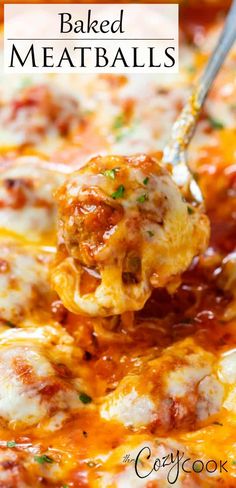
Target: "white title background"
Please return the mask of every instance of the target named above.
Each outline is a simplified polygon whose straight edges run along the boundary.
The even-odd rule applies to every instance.
[[[56,73],[80,72],[91,73],[178,73],[178,4],[169,5],[161,4],[156,5],[140,4],[63,4],[19,5],[7,4],[5,8],[4,37],[4,70],[8,73],[41,73],[45,72]],[[68,33],[60,33],[61,24],[59,13],[70,13],[72,17],[73,28],[76,20],[82,20],[86,26],[89,8],[91,12],[91,17],[101,22],[105,19],[111,22],[119,19],[123,8],[123,26],[124,33],[99,32],[75,33],[74,29]],[[106,52],[106,56],[110,63],[106,66],[96,66],[97,48],[100,48],[100,54]],[[23,62],[33,44],[33,49],[36,67],[32,67],[32,51],[22,66],[13,50],[13,44]],[[120,47],[128,67],[123,64],[122,60],[117,59],[115,65],[111,66]],[[80,53],[81,47],[90,47],[84,53],[86,67],[80,66]],[[67,50],[75,67],[71,66],[65,56],[58,67],[65,47]],[[175,58],[175,64],[171,68],[171,61],[165,52],[165,48],[170,48],[169,53]],[[152,63],[156,66],[150,66],[150,51],[152,51]],[[101,65],[106,62],[101,56],[100,61]],[[136,52],[136,61],[134,61],[134,47]],[[45,67],[45,52],[47,57]],[[140,66],[134,66],[135,62]]]

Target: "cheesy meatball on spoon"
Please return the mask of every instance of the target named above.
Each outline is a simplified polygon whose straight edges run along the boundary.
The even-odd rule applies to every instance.
[[[207,246],[209,235],[209,223],[203,209],[201,192],[188,167],[185,156],[187,147],[193,134],[200,111],[211,85],[236,37],[235,17],[236,13],[236,1],[234,1],[217,45],[208,63],[202,76],[194,88],[193,92],[172,129],[170,141],[165,149],[162,164],[153,156],[141,154],[127,157],[115,156],[97,157],[76,172],[70,175],[68,179],[56,192],[59,212],[59,231],[57,255],[51,271],[52,284],[66,308],[77,314],[96,316],[109,316],[142,309],[154,288],[167,287],[171,292],[179,284],[181,275],[189,266],[194,256],[203,252]],[[170,165],[173,169],[172,174],[168,171]]]
[[[59,212],[59,232],[57,256],[52,269],[52,279],[53,285],[66,307],[74,313],[98,316],[108,316],[141,309],[150,295],[154,287],[172,287],[178,283],[180,274],[189,266],[193,257],[204,250],[208,240],[209,228],[206,216],[184,200],[181,191],[174,182],[166,168],[162,166],[154,156],[138,155],[130,157],[112,156],[94,158],[85,166],[71,175],[67,181],[57,191],[56,196]]]

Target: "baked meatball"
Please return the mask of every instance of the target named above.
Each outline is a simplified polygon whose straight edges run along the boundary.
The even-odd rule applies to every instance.
[[[13,146],[36,145],[49,136],[52,137],[66,137],[77,127],[80,120],[80,110],[77,100],[69,94],[60,91],[45,84],[28,86],[24,88],[11,100],[0,106],[0,128],[4,132],[5,142],[7,146]]]
[[[189,266],[193,257],[204,250],[208,240],[209,228],[207,217],[184,201],[181,192],[172,180],[170,173],[154,157],[141,154],[127,157],[116,156],[96,157],[78,171],[70,175],[69,179],[57,190],[56,195],[59,211],[59,231],[57,256],[52,268],[52,284],[67,308],[75,313],[96,316],[108,316],[141,309],[155,287],[173,287],[179,280],[180,274]]]

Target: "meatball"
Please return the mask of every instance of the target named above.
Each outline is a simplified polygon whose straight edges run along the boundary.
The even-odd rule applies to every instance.
[[[0,112],[0,127],[6,132],[7,145],[34,145],[40,143],[47,135],[65,137],[71,133],[76,126],[77,128],[80,118],[78,101],[68,94],[54,89],[48,85],[41,84],[24,88],[10,101],[2,106]]]
[[[0,245],[0,322],[9,326],[19,325],[29,318],[36,317],[42,314],[42,308],[45,313],[50,313],[51,304],[57,297],[55,293],[50,287],[48,281],[48,268],[51,257],[51,253],[46,252],[32,248],[6,240],[3,240]]]
[[[21,237],[25,240],[37,242],[42,241],[47,244],[54,242],[56,229],[56,208],[53,196],[53,192],[59,185],[63,183],[65,176],[61,170],[64,166],[49,162],[39,157],[31,156],[17,158],[17,159],[0,172],[0,231]]]
[[[16,429],[21,429],[30,426],[52,431],[59,429],[67,418],[74,412],[78,412],[84,406],[78,394],[77,383],[81,382],[80,378],[75,378],[71,370],[74,365],[71,361],[71,355],[75,354],[71,337],[59,328],[47,325],[42,327],[28,327],[25,331],[21,329],[5,331],[0,334],[0,420],[2,424],[8,425]],[[78,352],[75,359],[78,363],[80,356]]]
[[[161,429],[166,432],[172,429],[196,424],[207,419],[212,415],[218,413],[223,404],[224,387],[214,373],[214,356],[201,348],[191,339],[186,339],[166,349],[161,355],[142,365],[140,371],[129,374],[123,378],[115,390],[106,396],[101,405],[100,415],[107,420],[116,420],[127,426],[131,426],[136,430],[148,427],[156,431]]]
[[[180,191],[172,180],[167,170],[161,166],[155,157],[143,155],[126,157],[116,156],[96,157],[78,171],[72,174],[69,178],[56,192],[59,214],[59,229],[57,257],[52,267],[51,277],[53,286],[68,309],[75,313],[96,316],[108,316],[141,309],[150,295],[153,287],[173,287],[179,280],[179,276],[189,265],[193,257],[205,249],[207,243],[209,231],[208,219],[205,215],[185,202]]]

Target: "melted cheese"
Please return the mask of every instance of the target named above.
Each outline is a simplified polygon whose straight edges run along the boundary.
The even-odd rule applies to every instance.
[[[54,430],[60,427],[71,412],[78,410],[82,405],[70,370],[63,370],[62,365],[66,363],[66,358],[61,355],[63,362],[58,364],[55,356],[49,348],[50,340],[54,336],[58,341],[57,332],[46,327],[40,335],[40,328],[35,331],[31,329],[24,335],[4,332],[0,336],[0,418],[8,423],[13,429],[25,425],[36,425],[44,421],[44,429]],[[45,343],[41,342],[42,333],[47,339]]]
[[[53,241],[56,230],[56,208],[53,196],[56,187],[64,181],[64,174],[57,170],[57,165],[48,163],[42,159],[35,157],[24,157],[17,160],[0,173],[0,231],[9,231],[19,235],[26,240],[37,241]]]
[[[193,257],[204,249],[207,243],[209,228],[206,216],[197,210],[193,211],[183,199],[181,193],[166,170],[162,168],[155,158],[141,155],[130,157],[114,157],[96,158],[69,178],[63,186],[58,189],[57,196],[59,211],[59,224],[58,257],[52,269],[52,283],[67,308],[76,313],[106,316],[142,309],[150,295],[153,287],[171,286],[190,263]],[[94,290],[82,293],[83,271],[84,267],[96,271],[98,279]],[[65,244],[64,257],[61,251],[63,240]]]
[[[212,373],[214,356],[199,349],[189,340],[185,341],[166,350],[162,356],[147,363],[139,375],[130,375],[124,378],[116,390],[107,396],[101,408],[101,416],[107,419],[115,418],[126,425],[132,425],[135,429],[150,424],[161,426],[168,430],[173,424],[177,426],[186,421],[198,422],[218,412],[222,406],[224,391],[223,386]],[[125,409],[125,405],[129,405],[129,410]],[[179,365],[175,369],[175,364]]]
[[[4,321],[9,321],[13,323],[20,323],[24,318],[32,316],[35,312],[43,304],[45,311],[50,305],[50,304],[56,296],[51,290],[47,281],[48,270],[47,265],[51,258],[51,255],[42,251],[38,251],[6,240],[1,243],[0,250],[0,318]]]
[[[1,145],[11,146],[34,145],[39,143],[47,136],[54,138],[60,135],[68,135],[79,122],[79,109],[76,99],[54,89],[47,84],[37,85],[33,86],[23,87],[17,95],[1,106],[0,111],[0,122],[4,129],[2,136]]]
[[[193,0],[182,6],[180,15],[180,73],[174,76],[62,75],[3,76],[1,80],[0,139],[0,228],[0,484],[5,488],[79,487],[104,488],[166,488],[170,466],[160,469],[141,479],[136,476],[133,463],[124,463],[124,455],[135,457],[144,446],[150,446],[153,455],[148,459],[145,455],[139,466],[144,473],[151,471],[155,459],[177,454],[178,450],[193,461],[214,459],[218,466],[227,459],[227,471],[185,473],[181,467],[175,488],[227,488],[235,486],[235,421],[236,382],[235,365],[235,220],[236,210],[235,187],[235,102],[236,98],[235,73],[236,51],[232,49],[210,93],[187,155],[204,194],[211,227],[211,241],[205,254],[194,260],[182,277],[181,286],[171,280],[171,294],[162,288],[164,277],[188,266],[194,254],[204,249],[206,240],[199,213],[188,213],[176,190],[171,187],[169,175],[162,174],[143,184],[146,173],[142,168],[132,169],[132,177],[138,183],[132,198],[111,200],[111,193],[118,190],[119,172],[114,179],[81,167],[92,157],[157,152],[155,159],[159,160],[172,123],[178,114],[198,73],[203,67],[216,42],[223,20],[214,6],[209,10]],[[78,171],[69,177],[65,193],[75,204],[80,186],[90,184],[91,180],[108,202],[128,218],[134,210],[134,200],[148,191],[153,198],[159,193],[168,200],[164,221],[165,231],[170,224],[176,237],[174,242],[165,241],[162,262],[152,231],[163,244],[164,230],[148,216],[132,243],[136,253],[142,241],[142,262],[160,266],[160,272],[151,286],[161,286],[151,293],[149,275],[143,296],[129,296],[130,283],[120,289],[115,267],[109,270],[104,295],[95,296],[100,277],[97,267],[84,259],[88,254],[83,247],[83,266],[78,258],[78,241],[72,239],[73,220],[69,219],[66,235],[59,228],[60,240],[56,266],[61,267],[57,287],[65,302],[76,314],[67,311],[51,286],[48,273],[54,252],[56,213],[53,193],[69,174]],[[150,294],[143,311],[104,318],[78,315],[78,308],[88,311],[87,295],[94,299],[91,314],[105,306],[114,311],[108,288],[115,294],[120,311],[140,307]],[[109,246],[95,245],[95,251],[106,260],[121,256],[122,246],[115,241],[117,234],[109,229],[105,234]],[[122,243],[126,243],[135,226],[124,229],[117,223]],[[160,208],[150,199],[139,206],[149,212]],[[101,229],[94,220],[91,236],[101,238]],[[80,293],[73,294],[77,286],[75,279],[82,266]],[[122,183],[131,196],[130,177],[127,173]],[[31,110],[26,103],[36,93],[40,94]],[[121,270],[130,274],[130,265],[122,261]],[[90,215],[96,215],[96,207],[92,205]],[[104,170],[118,166],[117,161]],[[180,243],[180,229],[185,239]]]

